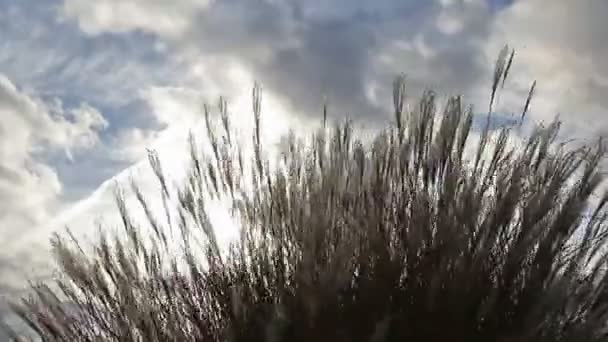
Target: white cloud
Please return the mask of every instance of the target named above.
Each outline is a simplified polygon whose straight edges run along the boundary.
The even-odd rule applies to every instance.
[[[94,35],[105,32],[122,33],[138,29],[156,33],[161,35],[174,36],[184,33],[194,21],[198,11],[205,9],[213,0],[174,0],[170,1],[160,0],[100,0],[92,2],[87,0],[65,0],[63,4],[63,14],[68,18],[75,18],[84,32]]]
[[[501,44],[508,43],[516,49],[516,56],[508,84],[507,90],[502,98],[502,108],[517,111],[521,108],[529,87],[534,79],[538,80],[537,90],[532,105],[531,117],[538,121],[549,121],[558,113],[567,130],[578,138],[587,138],[596,134],[606,134],[608,130],[608,118],[605,114],[608,109],[608,99],[605,95],[608,91],[608,47],[601,43],[608,34],[608,25],[605,20],[605,13],[608,13],[608,1],[586,1],[576,2],[541,0],[517,1],[510,7],[500,12],[493,26],[493,31],[486,45],[486,55],[493,60]]]
[[[461,32],[464,28],[469,14],[473,12],[472,10],[487,9],[486,3],[482,1],[471,1],[465,2],[447,1],[440,1],[441,5],[441,9],[436,19],[437,26],[441,32],[447,35],[452,35]]]
[[[0,74],[0,161],[0,200],[3,204],[0,210],[0,226],[2,230],[2,240],[0,240],[0,268],[22,257],[20,253],[21,240],[26,233],[37,232],[37,227],[51,220],[62,205],[60,198],[63,186],[54,170],[45,161],[44,156],[55,151],[62,151],[70,155],[75,152],[84,150],[96,144],[98,131],[106,127],[107,123],[98,111],[85,104],[73,110],[66,110],[58,103],[50,104],[23,92],[4,76]],[[10,275],[4,274],[4,283]]]
[[[3,75],[0,75],[0,110],[2,114],[2,135],[9,144],[3,144],[0,150],[1,159],[13,163],[21,163],[31,153],[48,147],[63,148],[68,151],[74,148],[88,148],[96,142],[96,130],[105,128],[107,123],[98,111],[86,104],[82,104],[79,108],[65,112],[59,102],[50,105],[19,91],[13,83]]]
[[[67,112],[58,103],[52,106],[21,92],[4,76],[0,75],[0,132],[0,165],[3,177],[0,177],[4,191],[0,195],[8,206],[3,207],[0,218],[8,213],[19,216],[44,218],[44,208],[54,200],[61,191],[61,186],[54,171],[36,158],[40,155],[55,150],[64,150],[69,156],[74,151],[89,148],[97,142],[97,132],[108,124],[98,111],[86,104]],[[20,201],[14,201],[18,196]]]
[[[111,144],[112,148],[112,153],[111,157],[115,160],[131,163],[141,160],[146,157],[146,148],[149,148],[159,137],[159,131],[152,129],[141,129],[136,127],[131,129],[121,131],[114,139]]]

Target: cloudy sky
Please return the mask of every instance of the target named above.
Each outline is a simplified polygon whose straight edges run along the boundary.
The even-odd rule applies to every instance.
[[[251,86],[258,80],[264,89],[264,128],[272,140],[291,127],[303,127],[319,120],[323,98],[328,97],[331,119],[349,116],[367,127],[381,127],[390,119],[390,83],[399,72],[407,74],[408,92],[413,98],[429,87],[445,95],[462,94],[482,112],[486,106],[493,62],[504,43],[517,50],[509,82],[497,106],[504,115],[520,112],[531,82],[538,79],[537,93],[530,116],[533,121],[547,121],[558,113],[565,124],[565,131],[577,139],[589,139],[608,130],[608,45],[604,44],[608,33],[608,1],[595,0],[185,0],[0,0],[0,245],[0,295],[14,295],[25,278],[48,273],[48,235],[67,226],[83,235],[94,231],[101,217],[110,223],[115,212],[112,197],[113,185],[135,174],[149,190],[156,190],[146,167],[146,148],[157,148],[168,171],[177,177],[183,168],[187,130],[197,126],[203,102],[215,103],[219,95],[226,95],[235,122],[251,121]]]

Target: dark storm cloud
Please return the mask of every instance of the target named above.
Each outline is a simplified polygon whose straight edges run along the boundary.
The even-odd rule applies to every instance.
[[[177,43],[198,48],[203,55],[223,55],[235,58],[250,67],[255,77],[265,88],[287,97],[299,112],[314,116],[319,115],[324,96],[328,97],[332,115],[375,120],[386,111],[369,101],[366,89],[371,81],[378,82],[381,87],[378,91],[384,102],[390,103],[390,84],[398,72],[409,74],[410,89],[415,93],[427,87],[436,87],[440,91],[466,91],[486,70],[485,61],[478,58],[481,43],[489,33],[491,17],[488,7],[472,4],[441,5],[435,2],[405,1],[384,1],[381,6],[359,4],[355,8],[333,11],[326,5],[319,11],[315,11],[315,5],[306,5],[302,2],[237,1],[230,0],[216,2],[200,13],[188,32]],[[452,33],[442,32],[438,23],[447,15],[463,27]],[[409,51],[394,50],[393,44],[397,39],[413,46]],[[381,56],[387,54],[395,60],[392,64],[381,66],[377,63]],[[429,57],[416,43],[422,43],[435,52]]]

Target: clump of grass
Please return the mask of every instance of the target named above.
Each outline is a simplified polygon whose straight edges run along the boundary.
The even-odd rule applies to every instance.
[[[291,133],[277,167],[272,168],[260,140],[261,88],[253,89],[254,132],[252,157],[246,156],[231,129],[225,102],[220,102],[221,131],[209,130],[211,154],[203,157],[192,137],[190,174],[179,194],[178,219],[163,223],[147,208],[145,198],[134,188],[152,229],[135,226],[121,196],[117,196],[126,239],[102,235],[92,255],[84,252],[77,243],[58,236],[52,241],[61,272],[53,290],[47,283],[33,286],[34,295],[13,307],[45,341],[536,341],[605,341],[608,314],[606,258],[606,194],[591,206],[590,199],[603,179],[599,169],[605,152],[602,144],[572,148],[555,143],[560,122],[538,127],[520,145],[514,144],[510,126],[494,132],[486,125],[476,146],[470,143],[473,114],[460,97],[452,97],[439,113],[434,92],[425,92],[419,102],[406,112],[404,77],[394,83],[395,124],[378,133],[369,145],[357,139],[349,122],[328,129],[325,110],[323,125],[307,145]],[[206,207],[209,199],[228,197],[241,228],[239,239],[224,254],[218,243]],[[514,55],[501,52],[492,86],[489,121],[496,92],[506,79]],[[158,157],[152,152],[149,159],[160,183],[163,202],[171,197]],[[531,95],[527,100],[521,120],[529,109]],[[474,151],[472,159],[465,156],[468,148]]]

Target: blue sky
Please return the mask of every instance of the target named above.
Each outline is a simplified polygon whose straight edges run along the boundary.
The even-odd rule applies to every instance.
[[[402,72],[408,76],[408,92],[413,98],[430,86],[443,95],[462,94],[477,108],[485,108],[493,62],[504,43],[516,48],[517,55],[507,87],[500,97],[497,109],[502,113],[519,113],[532,80],[538,80],[538,90],[530,116],[532,121],[547,121],[560,112],[566,134],[587,139],[607,132],[608,49],[603,42],[608,34],[608,2],[601,0],[579,1],[555,0],[181,0],[0,0],[0,200],[7,205],[1,210],[0,271],[5,279],[0,284],[0,292],[10,295],[22,284],[23,273],[42,269],[48,259],[46,244],[49,234],[68,225],[85,235],[95,229],[94,219],[114,214],[109,185],[141,170],[147,146],[161,149],[175,173],[179,173],[184,136],[199,118],[202,103],[226,95],[238,122],[250,118],[248,96],[255,80],[263,85],[270,136],[277,137],[290,126],[305,127],[318,119],[323,96],[329,97],[332,120],[350,116],[367,127],[381,127],[390,119],[390,85],[394,76]]]

